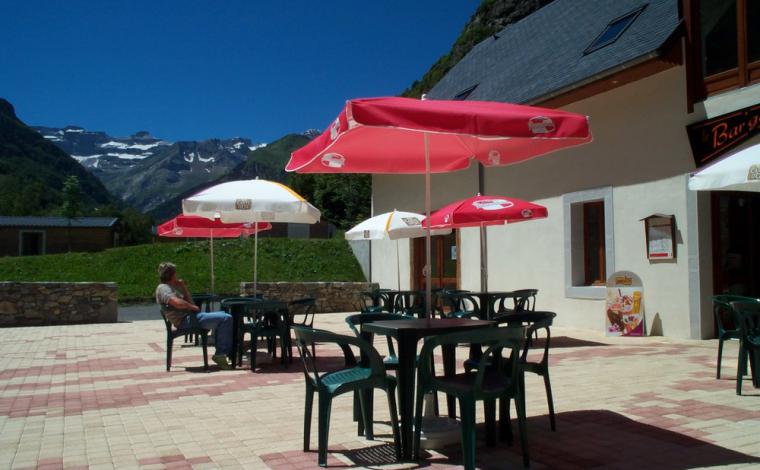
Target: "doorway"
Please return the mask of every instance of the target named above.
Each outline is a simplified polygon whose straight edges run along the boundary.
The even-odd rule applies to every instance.
[[[459,260],[458,233],[455,229],[451,234],[431,237],[431,283],[433,289],[442,288],[457,289],[459,285]],[[414,289],[421,290],[425,288],[425,278],[423,272],[423,268],[425,264],[425,237],[413,239],[413,267],[412,280]]]
[[[44,231],[21,231],[19,234],[20,238],[19,245],[19,256],[31,256],[44,254]]]
[[[745,192],[712,192],[713,264],[714,294],[731,294],[755,297],[760,297],[760,225],[760,194]]]

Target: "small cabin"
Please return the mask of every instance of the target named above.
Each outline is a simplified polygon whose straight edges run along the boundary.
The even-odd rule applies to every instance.
[[[24,256],[63,253],[71,251],[76,252],[92,252],[104,250],[118,245],[118,218],[110,217],[81,217],[70,219],[65,217],[31,216],[0,216],[0,256]]]

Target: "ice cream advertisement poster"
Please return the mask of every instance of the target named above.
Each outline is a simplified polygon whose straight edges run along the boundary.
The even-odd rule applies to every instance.
[[[645,336],[645,329],[643,295],[643,290],[640,278],[635,274],[629,271],[617,271],[607,279],[606,311],[605,318],[607,336]]]

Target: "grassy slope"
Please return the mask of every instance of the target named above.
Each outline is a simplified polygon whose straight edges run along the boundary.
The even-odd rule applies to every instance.
[[[75,253],[29,257],[12,257],[0,258],[0,281],[110,281],[119,283],[119,301],[151,300],[157,282],[156,267],[160,261],[171,261],[178,265],[181,277],[189,284],[191,291],[207,291],[210,287],[209,245],[207,241],[161,243],[111,249],[100,253]],[[347,243],[340,238],[321,240],[263,238],[259,242],[259,281],[364,281],[363,274]],[[217,293],[237,294],[241,280],[253,281],[253,240],[215,240],[216,279]]]

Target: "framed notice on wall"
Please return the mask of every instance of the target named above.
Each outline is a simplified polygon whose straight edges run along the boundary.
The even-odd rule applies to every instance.
[[[645,226],[645,231],[647,255],[649,260],[670,260],[675,259],[676,255],[675,232],[675,217],[671,215],[655,214],[643,219]]]

